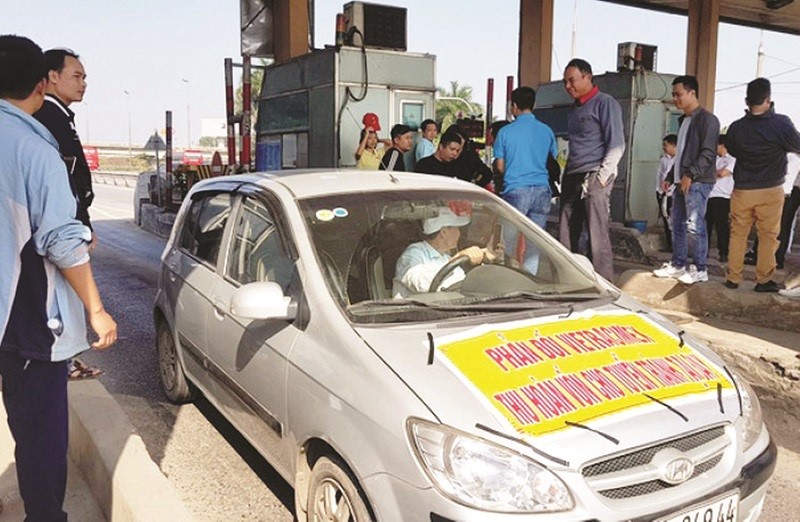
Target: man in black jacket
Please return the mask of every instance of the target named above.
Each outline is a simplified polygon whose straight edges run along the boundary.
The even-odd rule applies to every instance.
[[[775,253],[779,244],[778,239],[784,195],[782,186],[787,169],[787,152],[800,152],[800,135],[787,116],[775,113],[771,97],[771,84],[766,78],[757,78],[748,84],[746,102],[748,109],[744,117],[732,123],[727,133],[728,151],[737,159],[733,173],[735,186],[731,199],[731,234],[728,269],[726,275],[726,287],[736,289],[743,279],[742,273],[747,240],[752,224],[756,225],[758,244],[755,292],[777,292],[782,287],[772,280],[776,267]]]
[[[417,161],[414,171],[418,173],[423,173],[453,177],[457,177],[452,165],[454,160],[461,154],[462,140],[461,136],[453,132],[448,132],[442,135],[438,147],[433,154],[422,158]]]
[[[48,71],[44,102],[42,106],[33,116],[48,129],[58,142],[59,152],[66,165],[70,188],[76,201],[76,218],[91,230],[92,241],[89,246],[90,253],[97,244],[97,238],[90,221],[88,209],[94,198],[91,175],[74,122],[74,112],[68,108],[74,102],[82,101],[87,85],[85,70],[77,54],[70,49],[50,49],[44,53]],[[93,378],[103,373],[99,368],[87,365],[77,358],[73,358],[69,368],[69,378],[75,380]]]
[[[705,217],[708,197],[716,181],[716,151],[720,127],[718,118],[702,107],[698,98],[699,86],[697,78],[687,75],[674,78],[672,94],[676,107],[685,113],[680,117],[677,150],[672,173],[665,182],[665,190],[670,183],[675,185],[671,214],[673,253],[671,261],[653,272],[657,277],[674,278],[685,284],[691,284],[708,281],[707,265],[708,243]],[[693,251],[694,264],[688,266],[688,254]]]
[[[74,112],[68,108],[74,102],[82,101],[86,88],[86,74],[77,54],[67,49],[53,49],[45,52],[48,69],[48,74],[45,98],[45,102],[40,110],[34,114],[35,118],[45,126],[57,140],[60,152],[66,164],[71,188],[77,203],[76,218],[92,230],[88,209],[94,197],[91,175],[74,122]],[[93,231],[92,248],[96,243],[96,237]]]

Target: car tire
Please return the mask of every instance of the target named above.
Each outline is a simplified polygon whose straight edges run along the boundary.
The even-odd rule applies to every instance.
[[[307,522],[336,521],[368,522],[373,519],[355,478],[345,464],[337,456],[319,457],[312,470],[307,501]]]
[[[156,344],[158,355],[159,372],[164,393],[171,402],[181,404],[193,401],[197,395],[197,389],[187,378],[176,348],[173,335],[165,321],[159,321],[156,328]]]

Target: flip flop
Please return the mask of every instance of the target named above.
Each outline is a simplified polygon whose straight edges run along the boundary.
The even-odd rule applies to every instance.
[[[68,380],[83,380],[96,378],[104,372],[99,367],[92,367],[87,365],[78,359],[74,359],[68,376]]]

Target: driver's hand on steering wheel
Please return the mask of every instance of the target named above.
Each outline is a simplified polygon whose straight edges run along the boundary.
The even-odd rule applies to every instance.
[[[470,262],[474,267],[485,262],[493,262],[497,255],[493,252],[486,248],[482,248],[477,246],[472,246],[458,252],[454,257],[463,255],[469,258]]]

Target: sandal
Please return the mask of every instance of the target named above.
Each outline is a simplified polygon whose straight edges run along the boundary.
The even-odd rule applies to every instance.
[[[83,380],[96,378],[104,372],[100,368],[89,366],[76,358],[72,362],[69,372],[68,377],[69,380]]]

